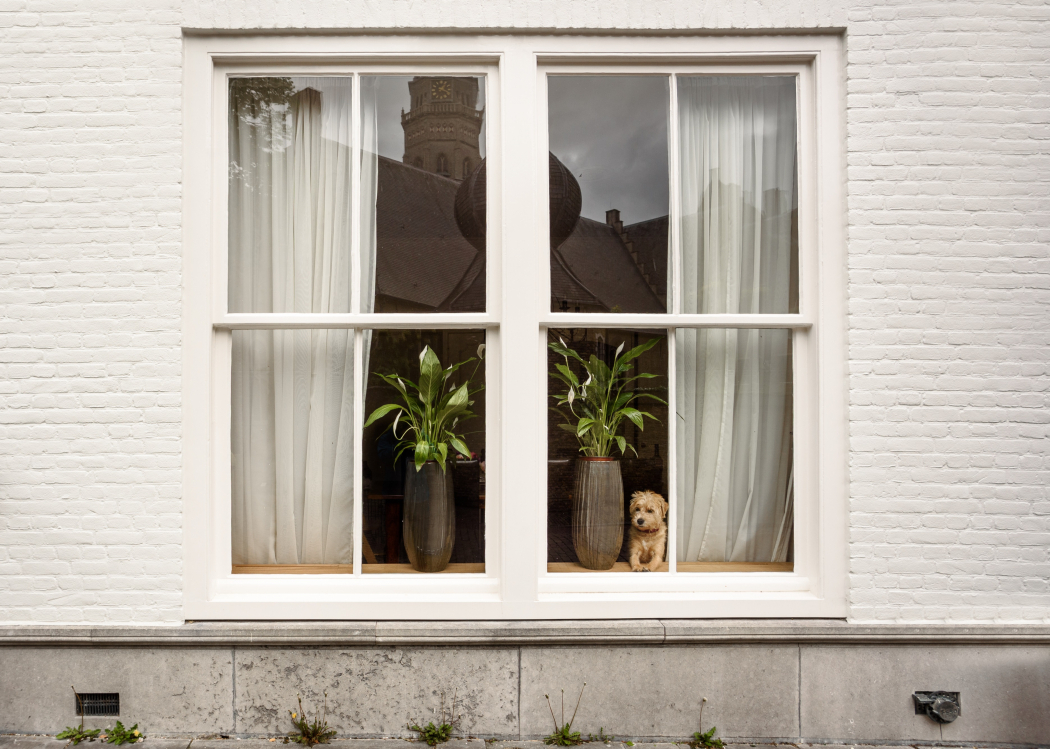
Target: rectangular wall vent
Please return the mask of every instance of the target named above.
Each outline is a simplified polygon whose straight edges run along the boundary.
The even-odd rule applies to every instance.
[[[75,708],[77,715],[90,716],[119,716],[119,693],[77,693]]]

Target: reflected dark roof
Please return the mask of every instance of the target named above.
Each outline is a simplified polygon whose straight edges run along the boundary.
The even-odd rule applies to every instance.
[[[460,233],[454,218],[454,201],[459,182],[380,156],[378,160],[378,186],[376,212],[378,242],[376,274],[376,294],[402,300],[436,309],[448,298],[464,278],[479,253]]]
[[[668,245],[668,216],[662,216],[623,227],[628,240],[632,242],[638,257],[638,265],[649,274],[650,283],[658,296],[666,298],[669,250]]]
[[[464,239],[455,221],[454,204],[459,182],[383,157],[379,157],[376,216],[379,245],[377,254],[376,295],[442,311],[481,311],[485,304],[485,256]],[[666,287],[667,217],[639,223],[627,228],[641,262],[650,264],[650,279],[657,292],[646,282],[616,230],[607,224],[580,217],[574,232],[551,255],[551,292],[554,299],[593,309],[611,310],[617,303],[623,312],[663,312],[666,308],[657,295]]]
[[[657,313],[665,311],[665,306],[646,282],[616,230],[607,224],[581,217],[574,232],[557,250],[574,277],[609,309],[619,305],[620,311],[638,313]],[[552,289],[552,296],[560,298],[556,292]]]

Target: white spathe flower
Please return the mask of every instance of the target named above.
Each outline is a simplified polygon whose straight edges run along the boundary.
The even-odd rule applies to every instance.
[[[479,359],[483,359],[486,346],[487,344],[483,343],[478,346],[477,355]]]
[[[571,387],[568,392],[567,399],[570,406],[573,403],[575,396],[574,390]]]
[[[559,341],[563,347],[565,347],[565,343],[563,339],[564,338],[559,337]]]
[[[624,342],[622,342],[617,349],[615,353],[614,358],[619,356],[624,347]]]
[[[396,428],[398,424],[401,414],[402,416],[402,412],[399,408],[396,415],[393,423],[392,430],[396,439]]]
[[[429,347],[428,345],[425,345],[419,356],[419,360],[421,364]]]

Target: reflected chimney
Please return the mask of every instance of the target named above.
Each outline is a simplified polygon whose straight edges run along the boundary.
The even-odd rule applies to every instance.
[[[614,228],[618,234],[622,234],[623,230],[623,225],[620,217],[620,213],[618,209],[611,209],[606,211],[606,224]]]

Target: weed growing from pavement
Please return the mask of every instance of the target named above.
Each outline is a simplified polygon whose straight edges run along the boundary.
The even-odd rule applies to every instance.
[[[292,741],[307,746],[312,746],[318,744],[328,744],[338,733],[329,727],[326,721],[327,705],[327,692],[324,692],[323,712],[315,714],[313,721],[309,721],[302,705],[301,695],[297,694],[299,708],[298,713],[294,711],[289,711],[295,730],[288,733],[288,738]]]
[[[441,702],[439,714],[439,722],[436,726],[432,720],[425,727],[417,724],[409,724],[407,728],[419,734],[419,740],[423,741],[430,746],[435,746],[440,743],[445,743],[451,738],[452,732],[457,720],[455,713],[456,693],[454,692],[448,723],[445,719],[445,694],[441,693]]]
[[[564,746],[575,746],[584,742],[579,731],[572,732],[572,726],[575,719],[582,696],[586,686],[586,682],[583,683],[576,707],[570,720],[566,723],[564,717],[564,689],[561,690],[561,715],[562,721],[560,725],[554,715],[549,696],[545,694],[554,724],[555,731],[543,739],[546,745]]]
[[[724,749],[725,745],[721,739],[715,737],[716,727],[712,726],[710,730],[706,732],[702,732],[702,714],[704,705],[707,701],[706,696],[702,700],[700,711],[699,730],[694,732],[692,740],[688,742],[691,749]]]

